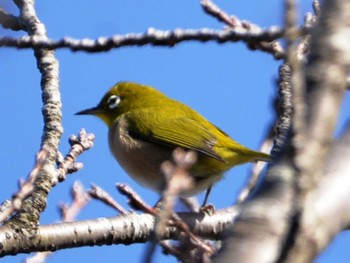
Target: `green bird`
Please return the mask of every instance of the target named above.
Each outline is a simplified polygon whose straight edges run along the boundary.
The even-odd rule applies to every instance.
[[[180,147],[186,150],[191,150],[197,153],[197,161],[189,171],[194,180],[194,185],[192,189],[182,194],[182,196],[190,196],[211,188],[213,184],[220,180],[225,172],[234,166],[248,162],[261,161],[269,161],[270,155],[252,150],[238,143],[222,130],[207,120],[196,111],[182,103],[172,99],[151,87],[131,82],[119,82],[106,93],[97,106],[75,113],[79,115],[94,115],[103,120],[109,128],[108,137],[110,150],[123,169],[137,182],[157,192],[161,192],[164,185],[164,176],[159,168],[164,161],[172,159],[172,153],[175,148]]]

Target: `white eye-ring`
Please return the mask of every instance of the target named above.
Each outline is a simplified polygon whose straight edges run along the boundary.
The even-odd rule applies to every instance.
[[[120,102],[120,100],[121,100],[119,96],[115,95],[112,95],[112,97],[111,95],[107,101],[107,104],[109,109],[113,109],[117,107]]]

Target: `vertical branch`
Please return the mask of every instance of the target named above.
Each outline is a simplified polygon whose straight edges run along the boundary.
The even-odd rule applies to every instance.
[[[257,191],[255,196],[251,200],[247,200],[243,206],[241,212],[238,216],[232,229],[225,241],[223,248],[213,262],[276,262],[280,257],[290,232],[295,210],[294,202],[296,189],[295,185],[296,173],[295,169],[290,165],[289,156],[291,153],[288,141],[290,138],[290,127],[292,118],[291,79],[291,69],[289,65],[284,64],[280,67],[279,92],[279,105],[277,113],[278,118],[276,129],[277,133],[272,151],[274,161],[269,169],[265,179],[261,186]]]
[[[298,146],[299,155],[298,153],[297,165],[307,174],[313,174],[314,176],[308,176],[314,184],[318,182],[320,178],[315,170],[315,167],[319,172],[322,168],[318,164],[324,160],[330,145],[339,110],[345,89],[346,79],[350,61],[350,51],[347,44],[350,40],[350,34],[347,25],[350,18],[350,2],[343,0],[329,0],[324,2],[323,10],[320,17],[319,26],[315,28],[311,38],[310,54],[306,70],[306,88],[304,96],[304,103],[308,107],[302,117],[305,124],[305,130]]]
[[[313,206],[315,205],[314,193],[320,185],[324,175],[324,164],[329,155],[329,151],[332,141],[332,137],[346,85],[347,74],[350,66],[350,32],[349,28],[350,14],[350,2],[346,0],[324,0],[318,24],[311,34],[310,53],[305,70],[305,87],[300,93],[300,101],[295,101],[294,129],[295,165],[299,173],[298,180],[299,193],[297,201],[301,210],[300,226],[295,233],[295,242],[291,246],[286,262],[310,262],[318,251],[317,244],[314,238],[315,234],[312,230],[318,219],[314,212]]]
[[[293,45],[298,36],[295,24],[296,16],[296,11],[294,0],[286,0],[286,6],[285,29],[289,47],[287,56],[290,61],[281,66],[280,71],[279,89],[280,101],[277,125],[277,135],[272,152],[274,157],[274,161],[267,173],[265,180],[257,191],[254,197],[246,202],[231,231],[225,241],[223,248],[213,262],[276,262],[285,256],[284,245],[288,243],[289,233],[293,231],[295,211],[296,177],[296,170],[290,162],[293,151],[290,146],[290,128],[293,110],[292,105],[291,91],[293,86],[294,71],[291,67],[295,67],[297,72],[300,72],[299,63],[294,56],[295,54]]]
[[[55,165],[58,147],[63,130],[61,121],[62,117],[61,108],[61,101],[59,89],[59,77],[58,62],[55,57],[54,51],[35,47],[34,52],[37,62],[38,68],[42,75],[41,80],[42,97],[43,105],[42,111],[44,122],[44,129],[41,144],[41,149],[45,149],[48,153],[47,158],[38,174],[36,181],[34,183],[34,191],[23,203],[22,209],[8,223],[13,227],[27,228],[30,232],[35,229],[38,223],[40,217],[40,213],[45,209],[47,196],[52,186],[51,185],[52,178],[55,173]],[[19,18],[21,23],[31,37],[39,39],[48,40],[47,36],[45,26],[41,23],[36,14],[33,0],[16,0],[14,1],[20,10],[20,14]]]

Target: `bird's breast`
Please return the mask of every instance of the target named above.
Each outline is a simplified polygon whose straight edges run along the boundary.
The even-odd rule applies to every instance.
[[[126,119],[121,119],[112,123],[112,124],[109,130],[109,145],[112,153],[125,172],[137,182],[158,192],[162,192],[164,185],[164,177],[160,169],[162,163],[167,160],[172,160],[172,153],[175,147],[169,147],[139,139],[134,136],[130,135],[128,123]],[[222,175],[225,169],[214,169],[219,161],[199,153],[198,163],[189,171],[193,177],[194,175],[195,183],[194,188],[187,192],[182,194],[182,196],[190,196],[203,191],[222,178]]]
[[[121,166],[133,179],[139,183],[156,191],[161,191],[164,183],[163,176],[160,170],[161,163],[166,160],[170,160],[171,158],[172,149],[168,147],[145,141],[131,136],[128,130],[128,124],[126,119],[120,119],[112,124],[109,130],[109,145],[112,153]]]

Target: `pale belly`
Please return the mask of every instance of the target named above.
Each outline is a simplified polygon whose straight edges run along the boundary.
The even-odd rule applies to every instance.
[[[118,162],[128,175],[132,177],[135,181],[158,192],[162,191],[164,183],[163,176],[160,169],[160,165],[166,160],[171,160],[172,149],[171,148],[158,145],[154,146],[154,144],[132,138],[125,130],[122,123],[114,124],[109,131],[109,145],[112,153]]]
[[[172,160],[172,156],[173,148],[147,142],[133,138],[126,131],[126,123],[120,120],[117,124],[115,122],[109,130],[109,145],[112,153],[120,165],[130,177],[138,183],[160,193],[164,187],[164,176],[162,173],[160,168],[162,163],[167,160]],[[202,177],[197,175],[195,181],[194,188],[188,192],[181,194],[183,196],[190,196],[206,190],[213,184],[222,178],[222,173],[218,174],[213,174]]]

